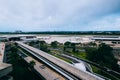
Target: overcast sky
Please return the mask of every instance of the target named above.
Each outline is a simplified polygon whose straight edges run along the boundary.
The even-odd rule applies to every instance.
[[[103,30],[101,31],[116,30],[120,30],[120,0],[0,0],[0,31],[13,31],[17,30],[28,31],[98,31]]]

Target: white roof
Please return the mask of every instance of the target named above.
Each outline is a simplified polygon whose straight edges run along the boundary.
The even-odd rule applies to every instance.
[[[120,38],[108,38],[98,37],[94,37],[91,39],[96,39],[107,40],[120,40]]]
[[[86,69],[85,65],[81,62],[82,63],[75,63],[74,66],[79,69],[85,71],[86,71]]]
[[[33,35],[27,34],[29,35],[5,35],[0,37],[4,37],[9,38],[12,37],[27,37],[31,36],[35,36],[37,35]]]

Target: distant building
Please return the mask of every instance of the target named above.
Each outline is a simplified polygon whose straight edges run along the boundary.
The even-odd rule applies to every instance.
[[[77,43],[75,44],[80,43],[85,43],[85,44],[90,42],[94,42],[94,40],[93,40],[89,37],[75,37],[74,39],[70,39],[71,44],[72,43]]]
[[[16,30],[15,33],[22,33],[22,31],[20,30]]]
[[[50,37],[44,36],[42,37],[38,37],[37,36],[38,40],[42,41],[43,40],[48,40],[52,38]]]
[[[111,37],[94,37],[91,39],[97,41],[101,42],[105,42],[111,44],[120,44],[120,37],[113,36]]]
[[[20,41],[28,42],[31,41],[38,41],[38,38],[34,35],[21,35],[17,36],[20,38]]]
[[[99,41],[120,41],[120,37],[93,37],[92,40]]]
[[[37,41],[38,40],[36,36],[34,35],[10,35],[6,36],[1,36],[0,39],[1,40],[14,41],[24,41],[22,42],[31,41]]]
[[[4,36],[1,36],[0,39],[0,41],[5,40],[6,40],[8,39]]]

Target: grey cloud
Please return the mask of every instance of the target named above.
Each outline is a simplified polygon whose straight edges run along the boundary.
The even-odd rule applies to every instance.
[[[37,29],[42,26],[50,26],[48,25],[52,26],[57,25],[55,26],[66,25],[74,24],[78,26],[79,26],[84,23],[84,22],[89,23],[101,17],[103,17],[107,15],[113,14],[114,13],[119,12],[120,2],[120,0],[0,0],[0,24],[5,25],[3,24],[8,24],[12,25],[21,26],[30,27],[31,25],[31,28]],[[44,27],[46,28],[48,27]],[[26,27],[25,29],[27,29]]]

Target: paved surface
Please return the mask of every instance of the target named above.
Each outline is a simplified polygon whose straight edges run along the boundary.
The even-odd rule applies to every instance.
[[[43,77],[47,80],[65,80],[65,78],[56,72],[51,69],[47,66],[45,64],[41,63],[29,56],[27,57],[26,57],[23,59],[29,63],[31,61],[35,61],[36,65],[34,67],[35,70],[43,76],[45,76]],[[23,53],[22,50],[21,52]]]
[[[68,55],[64,54],[60,54],[60,56],[67,58],[74,61],[75,63],[73,64],[80,63],[85,66],[82,67],[87,67],[88,68],[90,72],[92,72],[92,69],[89,64],[86,63],[80,60],[78,60],[78,59]],[[83,68],[83,70],[84,70],[84,69]],[[86,69],[85,70],[86,72]],[[93,73],[91,73],[91,74],[92,74]]]
[[[46,53],[42,51],[27,45],[21,42],[17,42],[18,44],[36,53],[37,54],[38,54],[43,57],[47,59],[57,65],[69,72],[74,75],[81,79],[86,80],[104,80],[104,79],[97,76],[89,73],[90,72],[85,72],[80,70],[76,68],[72,65],[71,65],[64,61],[53,56]]]

